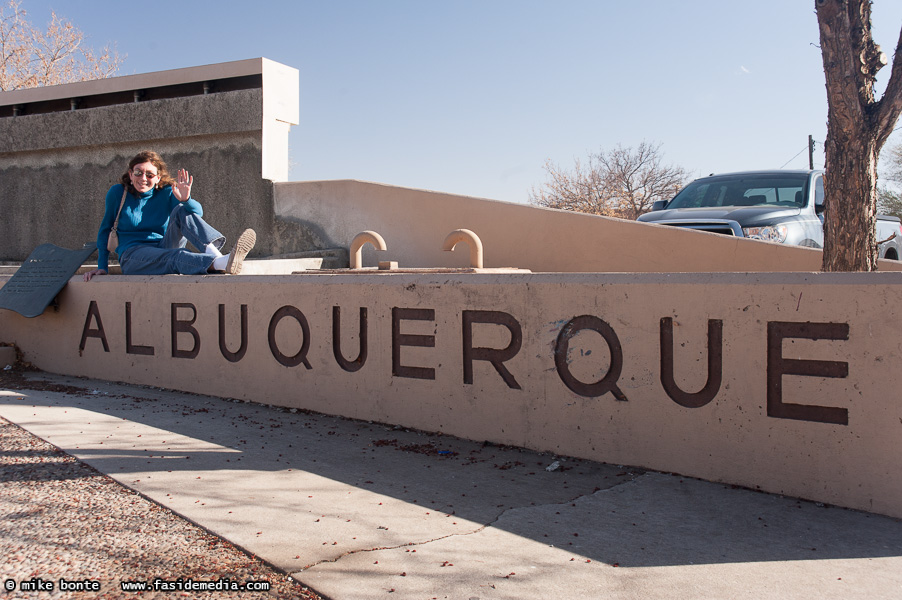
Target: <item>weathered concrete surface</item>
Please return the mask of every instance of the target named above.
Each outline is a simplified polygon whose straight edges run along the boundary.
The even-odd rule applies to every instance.
[[[485,599],[556,598],[672,599],[683,598],[891,599],[902,595],[902,524],[899,520],[665,474],[570,459],[561,461],[563,469],[546,471],[556,456],[407,431],[391,426],[302,413],[196,395],[116,385],[94,380],[53,377],[52,381],[72,387],[67,394],[25,389],[0,392],[0,415],[28,429],[127,485],[294,575],[296,579],[335,600],[364,599],[480,598]],[[349,400],[366,402],[363,391]]]
[[[306,230],[289,221],[278,221],[273,209],[272,182],[288,178],[288,128],[298,120],[298,71],[262,58],[247,61],[10,92],[0,92],[0,114],[12,106],[24,106],[24,114],[0,118],[0,261],[22,261],[38,245],[48,242],[73,249],[96,240],[106,192],[126,170],[128,161],[141,150],[150,149],[160,152],[172,171],[184,167],[196,177],[192,195],[203,204],[207,220],[232,241],[246,226],[256,229],[259,242],[251,256],[264,256],[321,248]],[[244,82],[236,89],[218,90],[216,83],[237,80]],[[68,110],[69,99],[81,100],[86,109]],[[65,110],[38,112],[55,103],[64,102]],[[132,92],[144,94],[150,99],[133,102]],[[209,95],[202,92],[204,82],[214,84]]]
[[[60,297],[60,310],[31,320],[0,310],[1,341],[18,344],[29,361],[46,370],[214,394],[411,427],[619,464],[630,464],[902,517],[902,444],[902,411],[893,390],[902,389],[901,338],[902,274],[409,274],[308,274],[292,276],[131,277],[109,276],[87,283],[72,279]]]

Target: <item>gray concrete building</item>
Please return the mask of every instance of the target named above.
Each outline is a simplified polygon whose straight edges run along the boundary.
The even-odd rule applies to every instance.
[[[301,255],[324,246],[303,224],[276,217],[273,205],[273,182],[288,179],[288,131],[298,120],[298,70],[263,58],[0,93],[0,255],[0,261],[22,261],[38,244],[49,243],[72,249],[94,242],[103,212],[105,194],[126,170],[128,160],[142,149],[159,151],[172,170],[186,168],[196,179],[191,195],[202,203],[206,218],[232,241],[245,226],[257,230],[259,242],[251,256]]]

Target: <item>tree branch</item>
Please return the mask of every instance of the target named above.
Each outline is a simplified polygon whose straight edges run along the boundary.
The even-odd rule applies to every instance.
[[[895,49],[890,79],[882,97],[876,106],[876,123],[875,121],[878,153],[887,141],[902,111],[902,29]]]

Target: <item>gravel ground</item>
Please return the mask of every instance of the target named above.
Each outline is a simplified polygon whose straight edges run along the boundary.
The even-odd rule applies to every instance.
[[[0,600],[23,598],[134,598],[144,600],[187,597],[200,599],[249,598],[322,599],[290,577],[109,478],[44,441],[0,417],[0,555],[4,564],[0,570]],[[135,581],[152,583],[155,578],[170,582],[227,580],[239,585],[249,581],[267,581],[272,588],[268,591],[185,591],[185,587],[171,591],[126,592],[121,589],[121,582]],[[100,591],[60,591],[60,578],[68,582],[99,581]],[[53,583],[53,592],[22,592],[20,583],[35,579]],[[25,387],[13,373],[2,373],[0,377],[1,389]]]

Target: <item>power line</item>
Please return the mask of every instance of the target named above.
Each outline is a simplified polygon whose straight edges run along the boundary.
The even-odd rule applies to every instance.
[[[804,146],[799,152],[783,164],[780,169],[784,168],[789,164],[805,151],[810,149],[809,145]],[[898,126],[890,132],[893,133],[897,131],[902,130],[902,126]],[[822,143],[815,140],[814,141],[815,144]]]
[[[796,158],[804,152],[808,150],[810,148],[809,147],[806,143],[806,146],[804,147],[795,155],[780,167],[780,169],[784,168]]]

